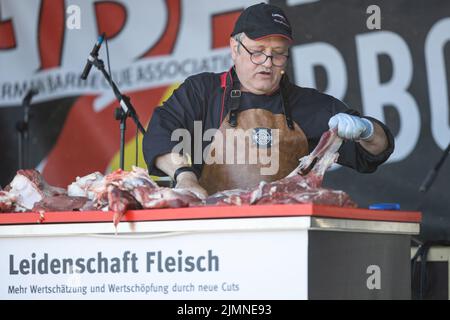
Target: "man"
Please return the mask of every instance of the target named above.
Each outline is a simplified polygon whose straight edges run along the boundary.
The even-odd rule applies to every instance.
[[[176,182],[176,187],[188,189],[203,197],[218,191],[256,186],[260,180],[273,181],[283,178],[298,165],[298,159],[307,154],[316,146],[323,132],[331,128],[337,128],[338,135],[345,140],[339,151],[338,163],[355,169],[361,172],[374,172],[379,165],[387,160],[394,148],[394,140],[387,127],[375,119],[361,116],[337,99],[312,89],[299,87],[291,83],[285,73],[292,36],[292,32],[289,22],[281,9],[272,5],[262,3],[246,8],[239,17],[230,38],[230,48],[234,65],[229,71],[222,74],[204,73],[189,77],[162,106],[155,110],[143,142],[144,156],[151,174],[171,176]],[[191,138],[186,139],[189,157],[180,153],[178,140],[171,137],[174,131],[184,128]],[[209,139],[194,137],[201,122],[201,130]],[[203,155],[200,160],[192,155]],[[212,135],[210,129],[218,129]],[[249,159],[256,154],[256,159]]]

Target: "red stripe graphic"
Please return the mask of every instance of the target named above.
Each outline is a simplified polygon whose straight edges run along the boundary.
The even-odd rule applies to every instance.
[[[7,49],[11,49],[16,47],[16,41],[15,37],[13,24],[11,19],[2,22],[0,17],[0,50]]]
[[[164,55],[172,53],[176,42],[178,31],[180,26],[181,8],[180,0],[166,0],[166,4],[168,16],[166,27],[162,37],[158,41],[155,45],[144,54],[143,54],[141,58],[153,56]]]
[[[234,25],[241,12],[241,10],[235,11],[217,14],[212,17],[212,23],[211,21],[212,29],[212,44],[213,48],[221,48],[229,46],[230,35],[233,31]]]
[[[111,39],[118,35],[123,28],[126,22],[127,18],[127,12],[125,7],[121,4],[114,2],[108,1],[95,2],[95,10],[96,18],[97,22],[98,34],[106,33],[108,39]]]
[[[60,66],[61,60],[65,28],[65,11],[64,0],[42,0],[40,13],[39,26],[39,48],[41,63],[41,70],[49,69],[55,67]]]

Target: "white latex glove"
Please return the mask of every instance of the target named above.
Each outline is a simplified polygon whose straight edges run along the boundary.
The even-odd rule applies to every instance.
[[[328,124],[330,129],[337,128],[337,132],[338,136],[344,139],[351,140],[368,140],[373,136],[374,132],[374,128],[373,124],[370,120],[356,116],[351,115],[344,113],[339,113],[330,118]]]

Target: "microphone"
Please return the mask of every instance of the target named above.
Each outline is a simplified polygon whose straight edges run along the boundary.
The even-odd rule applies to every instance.
[[[33,88],[31,88],[27,93],[24,98],[23,101],[23,105],[29,105],[31,101],[32,97],[38,94],[38,90]]]
[[[88,57],[87,62],[81,75],[81,80],[86,80],[91,70],[94,58],[97,57],[102,43],[103,42],[105,37],[105,33],[102,33],[102,35],[98,37],[98,39],[91,52],[89,56]]]
[[[28,113],[28,109],[30,105],[31,100],[33,97],[34,96],[38,94],[39,92],[37,89],[31,88],[27,93],[23,99],[22,106],[23,104],[24,110],[24,123],[27,124],[28,122],[29,115]]]

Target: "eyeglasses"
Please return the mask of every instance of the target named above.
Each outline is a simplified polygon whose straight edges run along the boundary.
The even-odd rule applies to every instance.
[[[255,65],[260,65],[264,64],[267,60],[269,58],[271,58],[272,63],[274,66],[281,67],[285,66],[289,57],[288,55],[280,54],[266,55],[264,52],[260,51],[256,51],[252,52],[248,49],[245,46],[240,40],[238,40],[239,44],[249,53],[252,63],[257,64]]]

